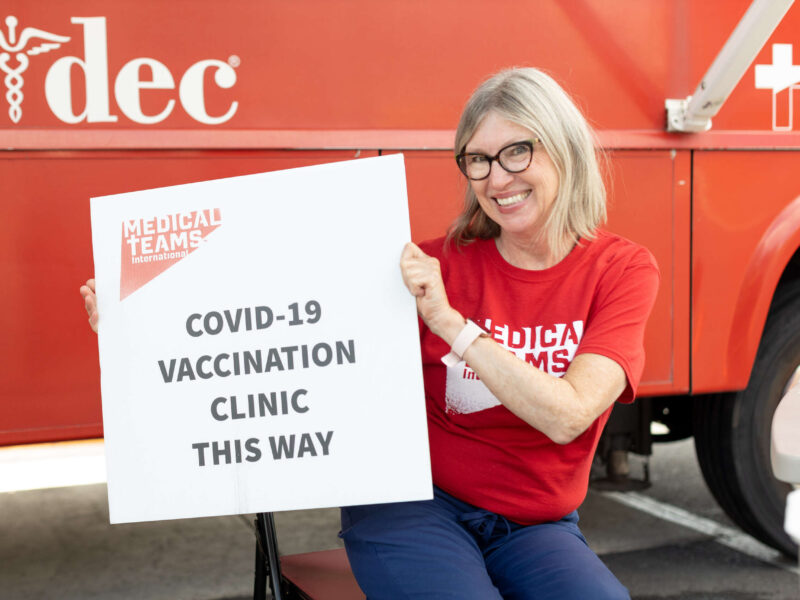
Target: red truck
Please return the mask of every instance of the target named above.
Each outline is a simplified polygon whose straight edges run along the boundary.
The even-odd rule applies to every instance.
[[[460,109],[474,86],[488,74],[511,65],[533,65],[552,73],[583,107],[607,155],[610,204],[609,228],[649,247],[660,262],[662,284],[646,335],[647,364],[637,404],[616,410],[600,448],[606,458],[632,451],[649,455],[652,442],[694,436],[699,461],[709,486],[724,510],[750,534],[792,555],[798,549],[783,532],[782,517],[788,487],[773,478],[769,462],[769,428],[775,405],[800,361],[800,180],[800,134],[794,132],[794,92],[800,88],[800,56],[794,65],[793,43],[800,43],[800,8],[791,8],[765,42],[706,132],[669,132],[665,100],[687,99],[747,10],[749,0],[575,0],[571,1],[369,0],[241,0],[235,3],[189,0],[168,2],[76,0],[7,0],[0,15],[0,65],[3,93],[0,103],[0,207],[0,278],[4,283],[0,353],[0,444],[7,445],[102,436],[96,342],[85,322],[76,287],[92,270],[88,197],[394,152],[405,154],[413,238],[417,241],[442,234],[460,206],[464,183],[453,161],[453,133]],[[663,423],[666,433],[651,435],[652,421]]]

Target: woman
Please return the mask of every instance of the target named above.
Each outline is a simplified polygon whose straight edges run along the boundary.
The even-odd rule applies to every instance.
[[[632,402],[643,366],[643,330],[658,287],[658,271],[648,250],[597,228],[605,218],[605,193],[589,128],[572,101],[550,77],[534,69],[513,69],[496,74],[479,87],[468,102],[456,133],[457,164],[468,181],[465,207],[446,238],[405,247],[401,259],[402,278],[416,299],[420,318],[434,490],[434,500],[342,508],[342,534],[355,576],[370,600],[411,598],[496,599],[581,599],[628,598],[628,593],[589,548],[577,527],[577,509],[586,494],[590,465],[600,434],[615,401]],[[92,280],[81,288],[93,330],[98,321]]]
[[[480,85],[466,105],[456,135],[457,164],[468,180],[465,207],[446,238],[405,247],[400,263],[404,281],[415,298],[422,321],[421,336],[435,498],[431,501],[342,508],[342,535],[355,576],[370,600],[407,598],[508,599],[628,598],[628,593],[586,544],[578,528],[576,510],[586,495],[591,460],[614,401],[632,402],[644,363],[643,330],[657,291],[658,271],[648,250],[597,228],[605,218],[605,194],[588,125],[564,91],[549,76],[530,68],[503,71]]]

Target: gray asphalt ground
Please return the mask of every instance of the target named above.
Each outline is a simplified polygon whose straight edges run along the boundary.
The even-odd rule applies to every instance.
[[[105,484],[98,484],[25,491],[0,493],[0,600],[56,599],[73,600],[241,600],[252,597],[254,536],[251,529],[252,515],[109,526]],[[602,492],[591,490],[581,510],[581,525],[590,544],[638,600],[704,599],[786,600],[800,598],[800,585],[795,565],[784,559],[760,559],[724,545],[721,535],[701,531],[631,507]],[[712,499],[699,474],[690,440],[657,446],[650,464],[653,485],[640,496],[658,502],[656,513],[665,506],[677,507],[704,521],[732,527]],[[280,552],[287,554],[339,547],[337,509],[276,513]],[[635,476],[640,465],[633,460],[632,471]]]

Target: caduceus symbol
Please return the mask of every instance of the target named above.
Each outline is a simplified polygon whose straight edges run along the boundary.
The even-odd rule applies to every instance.
[[[22,115],[21,105],[23,98],[22,88],[24,83],[22,75],[29,65],[28,55],[33,56],[58,48],[63,43],[68,42],[70,38],[49,33],[39,29],[30,27],[24,28],[18,38],[16,34],[18,19],[14,16],[7,16],[5,22],[8,29],[8,40],[0,29],[0,58],[0,69],[6,73],[4,80],[7,89],[6,98],[9,104],[9,116],[14,123],[18,123]],[[44,41],[25,51],[26,46],[31,39],[39,39]],[[13,69],[9,64],[11,53],[15,53],[17,64]]]

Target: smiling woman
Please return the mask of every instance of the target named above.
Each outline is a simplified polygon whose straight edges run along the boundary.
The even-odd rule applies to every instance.
[[[577,525],[577,511],[587,491],[590,463],[614,401],[631,402],[643,370],[643,329],[655,298],[659,275],[652,255],[642,247],[598,228],[605,219],[605,192],[588,124],[564,91],[550,77],[534,69],[510,69],[491,77],[477,89],[465,107],[456,135],[456,163],[468,181],[464,210],[445,237],[404,248],[400,269],[422,319],[421,336],[434,489],[432,501],[342,508],[342,535],[355,576],[370,600],[410,597],[476,599],[628,599],[627,591],[588,547]]]
[[[589,548],[578,527],[577,508],[586,496],[591,461],[614,402],[633,402],[644,365],[643,332],[658,289],[659,272],[649,250],[600,228],[605,218],[605,192],[589,127],[566,93],[549,76],[530,68],[505,70],[483,82],[467,103],[456,135],[457,164],[469,183],[463,211],[446,236],[417,245],[409,243],[402,252],[400,267],[421,319],[420,335],[433,482],[433,500],[343,507],[341,533],[354,575],[370,600],[409,598],[604,600],[629,598],[627,591]],[[321,342],[314,346],[270,348],[242,357],[235,353],[158,361],[164,382],[227,375],[238,368],[255,373],[334,365],[334,346]],[[188,335],[211,334],[241,328],[241,314],[231,310],[192,314],[187,322]],[[301,319],[299,303],[289,304],[293,324],[317,322],[321,314],[319,304],[310,300]],[[98,319],[93,279],[81,288],[93,330]],[[355,362],[353,341],[335,343],[337,366]],[[198,446],[198,452],[230,452],[225,441]],[[275,323],[290,314],[274,314]]]
[[[605,188],[599,171],[594,138],[583,117],[567,94],[552,78],[534,69],[519,69],[502,73],[484,83],[475,93],[463,112],[456,133],[455,146],[462,156],[474,151],[486,152],[482,145],[502,142],[504,135],[516,139],[533,138],[536,142],[529,164],[533,169],[524,169],[519,178],[534,177],[533,183],[548,184],[539,201],[546,203],[536,222],[535,238],[564,256],[579,238],[591,239],[597,226],[604,222],[606,215]],[[504,188],[512,182],[498,169],[489,169],[496,174],[494,183],[490,172],[479,178],[468,176],[472,183],[467,189],[464,210],[452,227],[449,237],[461,245],[477,238],[486,239],[500,236],[502,225],[485,212],[492,204],[486,200],[486,192],[495,192],[494,201],[507,206],[510,192]],[[507,173],[519,173],[517,169],[503,168]]]

